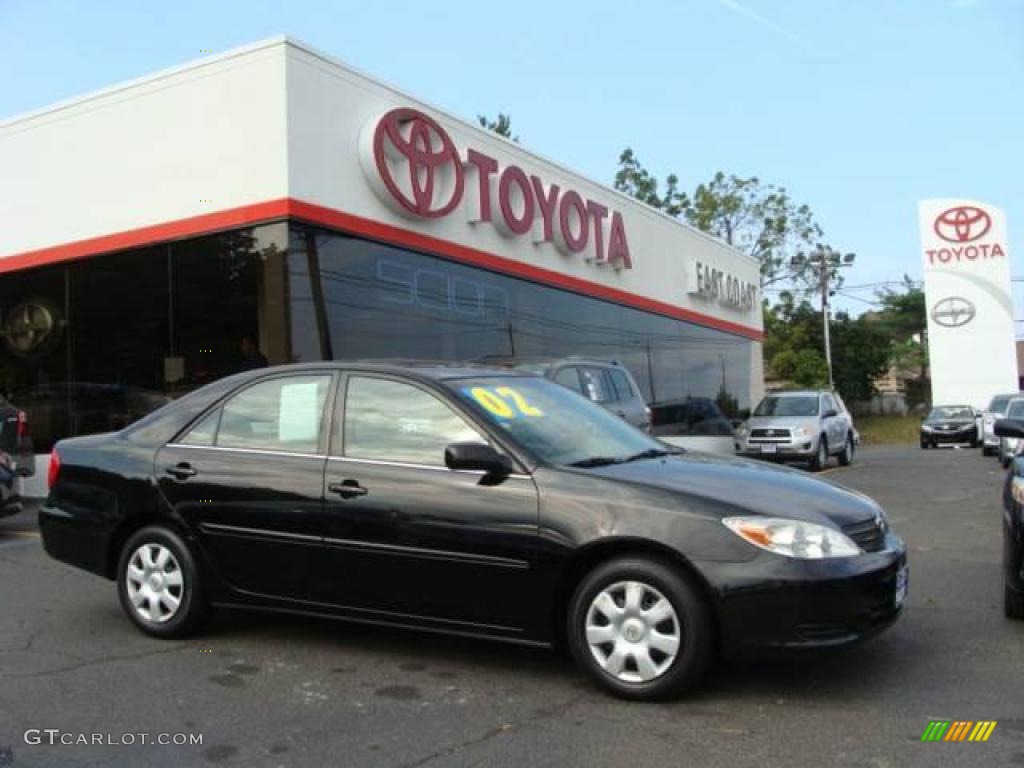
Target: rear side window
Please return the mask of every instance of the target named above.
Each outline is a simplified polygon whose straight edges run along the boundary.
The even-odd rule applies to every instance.
[[[554,377],[555,382],[580,394],[584,394],[580,381],[580,377],[577,368],[573,367],[567,367],[559,370]]]
[[[331,381],[331,375],[310,375],[274,379],[253,385],[232,398],[223,406],[214,440],[215,446],[224,447],[314,453],[318,451],[325,404]],[[198,440],[212,428],[207,424],[209,417],[199,423],[194,431],[199,430]],[[193,438],[191,431],[185,441]]]
[[[621,370],[613,369],[608,369],[607,373],[612,382],[616,395],[616,399],[620,401],[624,401],[632,399],[634,395],[633,390],[625,373]]]
[[[599,403],[614,402],[617,398],[612,388],[611,381],[604,369],[591,367],[580,368],[584,395],[594,402]]]
[[[838,413],[839,409],[834,399],[829,395],[823,395],[823,411],[835,411]]]

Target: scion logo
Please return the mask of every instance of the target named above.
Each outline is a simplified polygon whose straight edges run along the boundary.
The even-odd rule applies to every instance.
[[[989,214],[980,208],[972,206],[959,206],[947,210],[941,213],[936,219],[933,227],[936,234],[946,242],[962,243],[975,241],[987,234],[992,224]]]
[[[372,152],[377,171],[384,186],[403,212],[425,218],[440,218],[452,212],[461,203],[464,187],[464,174],[458,150],[447,132],[433,119],[417,110],[399,107],[387,113],[379,120],[374,131]]]
[[[973,320],[976,314],[976,309],[972,302],[962,297],[948,297],[937,302],[932,309],[931,316],[934,322],[941,326],[953,328],[964,326]]]

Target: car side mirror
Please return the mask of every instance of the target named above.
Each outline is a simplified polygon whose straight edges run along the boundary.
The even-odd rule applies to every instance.
[[[1024,438],[1024,421],[1017,419],[1004,418],[996,421],[994,425],[994,434],[999,437],[1020,438]]]
[[[823,418],[829,418],[837,416],[837,411],[833,409],[829,409],[824,412]]]
[[[448,468],[454,470],[462,470],[483,471],[489,475],[503,477],[511,474],[514,468],[510,458],[499,453],[490,445],[477,442],[461,442],[448,445],[445,450],[445,463]]]

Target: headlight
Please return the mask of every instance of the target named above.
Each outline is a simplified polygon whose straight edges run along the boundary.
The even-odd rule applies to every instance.
[[[736,435],[739,437],[744,437],[748,434],[749,430],[748,426],[746,424],[742,424],[736,428]]]
[[[932,427],[926,424],[922,424],[922,431],[927,432],[931,432],[933,431]]]
[[[1011,494],[1014,501],[1019,505],[1024,505],[1024,478],[1014,476],[1012,479],[1011,484]]]
[[[794,438],[803,438],[809,436],[810,432],[806,427],[797,427],[792,429],[791,433]]]
[[[846,535],[830,527],[791,519],[759,517],[730,517],[723,519],[724,525],[737,535],[755,546],[786,557],[802,559],[819,559],[857,556],[862,552]]]

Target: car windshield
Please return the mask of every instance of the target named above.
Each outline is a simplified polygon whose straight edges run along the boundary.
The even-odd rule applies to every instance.
[[[966,406],[945,406],[933,408],[928,418],[932,420],[963,419],[971,419],[974,415],[972,409]]]
[[[1010,403],[1006,414],[1007,418],[1024,419],[1024,399],[1013,399]]]
[[[563,465],[592,466],[622,462],[637,458],[674,452],[671,448],[636,429],[623,420],[572,391],[543,378],[480,377],[446,382],[459,398],[481,413],[514,441],[530,451],[544,462]]]
[[[995,396],[990,403],[988,407],[988,411],[994,413],[1005,413],[1009,403],[1012,398],[1011,396]]]
[[[819,397],[814,395],[806,396],[770,396],[763,399],[754,412],[754,416],[814,416],[818,414],[819,404]]]

